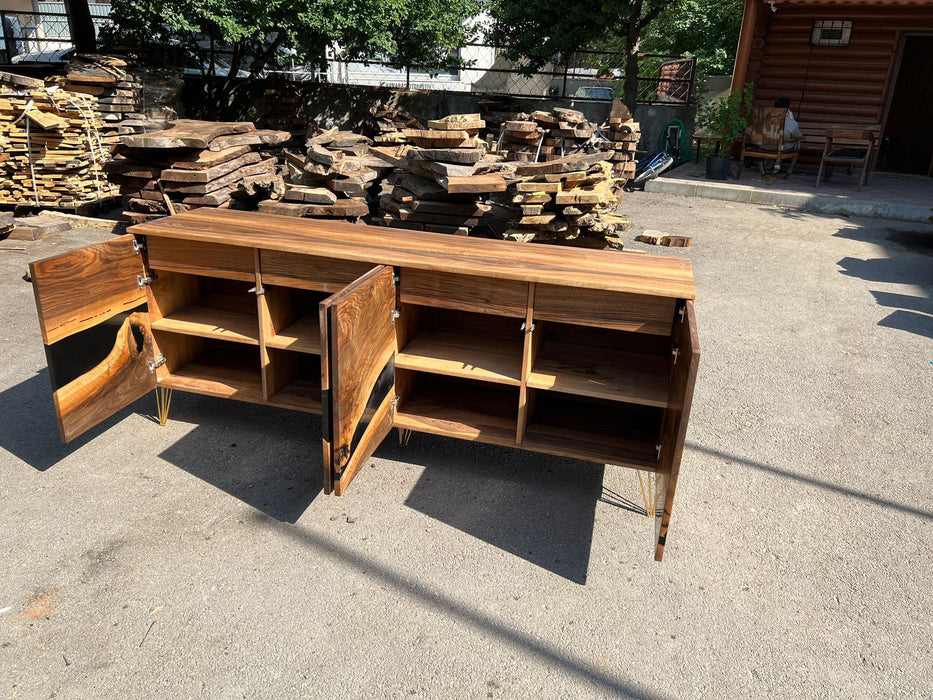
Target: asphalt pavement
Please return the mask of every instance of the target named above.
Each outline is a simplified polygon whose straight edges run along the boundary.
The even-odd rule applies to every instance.
[[[59,442],[31,287],[21,279],[27,262],[109,237],[104,229],[81,229],[33,242],[0,241],[0,698],[583,697],[696,698],[725,697],[933,697],[933,300],[933,226],[816,215],[756,205],[633,192],[622,207],[637,228],[624,236],[630,247],[692,259],[702,357],[665,560],[653,561],[654,524],[642,514],[638,479],[629,470],[418,434],[404,447],[391,435],[342,498],[321,494],[320,419],[314,416],[175,392],[168,425],[158,426],[154,396],[147,396],[68,446]],[[695,237],[692,249],[660,249],[630,241],[644,228]]]

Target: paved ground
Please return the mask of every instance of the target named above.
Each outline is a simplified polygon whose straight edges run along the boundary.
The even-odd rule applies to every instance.
[[[739,164],[734,163],[728,180],[708,180],[705,175],[705,163],[702,159],[697,165],[691,161],[646,184],[648,192],[691,196],[762,205],[773,205],[822,214],[852,216],[867,216],[911,222],[933,223],[933,178],[918,175],[878,172],[872,173],[866,186],[858,190],[861,172],[855,169],[851,175],[842,168],[836,168],[831,179],[816,187],[817,170],[813,165],[797,166],[789,178],[762,176],[756,166],[744,167],[740,181],[735,179]]]
[[[72,445],[59,445],[30,287],[19,279],[26,261],[102,238],[102,231],[81,231],[0,254],[0,697],[495,697],[930,697],[933,693],[931,398],[933,394],[933,231],[918,225],[813,216],[741,204],[636,193],[626,203],[639,227],[693,234],[695,248],[664,252],[693,258],[703,359],[665,562],[652,561],[652,524],[622,505],[641,500],[633,472],[420,435],[404,450],[389,440],[343,498],[321,496],[317,418],[177,394],[167,428],[155,424],[150,396]]]

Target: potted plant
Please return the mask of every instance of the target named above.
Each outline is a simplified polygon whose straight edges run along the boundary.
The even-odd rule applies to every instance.
[[[747,126],[752,106],[754,87],[752,83],[747,83],[741,92],[734,92],[727,96],[708,103],[697,112],[697,123],[720,137],[720,152],[716,155],[708,155],[706,159],[706,176],[710,179],[726,180],[731,169],[733,146],[735,141],[742,136]]]

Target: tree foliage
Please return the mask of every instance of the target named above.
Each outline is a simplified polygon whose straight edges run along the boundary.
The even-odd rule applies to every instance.
[[[624,69],[624,94],[626,103],[633,112],[636,107],[639,69],[638,60],[642,37],[661,13],[683,0],[600,0],[590,3],[573,0],[493,0],[489,8],[492,23],[488,35],[491,42],[508,47],[506,57],[520,62],[521,69],[527,73],[533,73],[552,60],[559,66],[567,66],[573,52],[590,46],[614,44],[622,46],[625,54]]]
[[[735,141],[740,137],[747,127],[753,104],[754,96],[754,84],[746,83],[741,93],[737,91],[701,107],[697,115],[697,124],[708,128],[721,137],[722,154],[730,156]]]
[[[704,78],[711,75],[727,75],[732,74],[744,7],[744,0],[681,0],[660,14],[642,38],[642,49],[647,52],[676,54],[697,57],[697,76]]]
[[[158,55],[180,57],[190,67],[198,68],[208,80],[209,103],[216,107],[215,119],[248,90],[251,80],[279,64],[326,68],[328,47],[338,47],[344,60],[362,60],[379,56],[398,66],[413,61],[431,66],[441,64],[452,48],[458,48],[465,40],[469,29],[463,23],[477,12],[476,0],[454,0],[445,4],[439,0],[112,0],[111,24],[106,37],[111,44],[152,49]]]

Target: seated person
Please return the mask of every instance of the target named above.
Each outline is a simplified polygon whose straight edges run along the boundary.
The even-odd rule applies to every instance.
[[[790,108],[790,100],[786,97],[781,97],[774,101],[774,108],[782,108],[787,110],[784,123],[784,139],[803,137],[800,127],[793,114]],[[783,147],[783,151],[791,150],[797,147],[797,143],[792,142],[790,143],[785,143]]]

